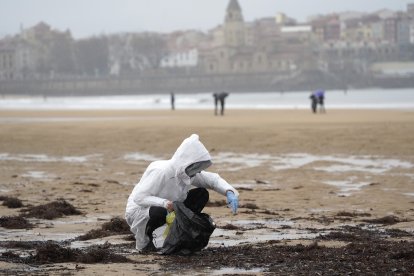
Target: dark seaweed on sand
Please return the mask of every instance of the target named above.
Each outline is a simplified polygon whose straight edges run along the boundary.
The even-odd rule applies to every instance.
[[[378,224],[391,225],[404,221],[395,216],[391,215],[380,218],[374,219],[370,219],[362,220],[365,222],[374,224]]]
[[[245,203],[247,204],[242,204],[239,206],[240,208],[255,209],[259,209],[259,208],[256,204],[252,203]]]
[[[0,196],[0,201],[3,201],[2,205],[7,207],[10,208],[19,208],[23,207],[23,204],[21,200],[17,198],[13,197],[4,196]]]
[[[78,215],[83,214],[78,210],[74,206],[62,199],[58,199],[60,200],[55,201],[42,205],[29,207],[21,212],[23,212],[22,216],[27,217],[31,217],[50,220],[61,217],[71,215]]]
[[[29,229],[33,228],[33,225],[24,218],[19,216],[2,216],[4,217],[0,217],[0,226],[9,229]]]
[[[219,226],[219,228],[227,230],[238,230],[243,228],[236,226],[232,224],[227,224],[223,226]]]
[[[119,263],[130,262],[130,260],[124,256],[112,253],[113,249],[111,249],[109,244],[100,245],[88,247],[85,251],[78,249],[67,248],[60,245],[54,242],[49,241],[39,245],[36,249],[36,254],[30,257],[25,260],[26,263],[44,264],[51,263],[76,262],[85,263]]]
[[[83,235],[77,238],[77,240],[87,240],[99,238],[116,235],[129,234],[131,233],[129,225],[126,223],[125,219],[119,218],[120,217],[115,217],[110,220],[110,221],[103,224],[100,229],[94,229]]]
[[[195,270],[199,271],[204,269],[211,270],[232,267],[242,270],[260,269],[264,273],[271,273],[271,275],[396,275],[412,275],[414,271],[414,243],[405,241],[389,241],[381,239],[381,233],[359,229],[351,229],[352,233],[348,235],[333,235],[330,239],[348,240],[348,244],[341,247],[327,247],[319,245],[316,241],[309,245],[282,245],[274,241],[269,241],[263,243],[229,247],[207,248],[196,255],[187,257],[175,256],[169,256],[165,258],[165,262],[160,266],[163,271],[174,274],[175,271]]]
[[[354,242],[358,241],[359,242],[364,241],[369,242],[373,242],[380,239],[384,239],[389,237],[393,238],[408,237],[414,237],[414,234],[402,230],[396,229],[386,229],[381,231],[373,230],[366,230],[361,228],[357,226],[346,226],[335,230],[327,234],[319,236],[319,239],[324,240],[336,240],[350,242]]]

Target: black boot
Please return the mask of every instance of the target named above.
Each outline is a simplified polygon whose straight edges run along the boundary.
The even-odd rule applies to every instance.
[[[149,242],[142,250],[143,253],[154,252],[156,252],[156,248],[153,242],[153,237],[151,229],[147,224],[146,230],[145,232],[148,237],[150,241]]]
[[[156,248],[152,240],[152,238],[149,243],[142,249],[142,252],[145,253],[156,252]]]

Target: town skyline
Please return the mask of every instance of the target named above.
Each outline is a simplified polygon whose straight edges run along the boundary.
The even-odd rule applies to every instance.
[[[110,0],[81,2],[80,0],[70,1],[59,1],[43,0],[35,1],[19,0],[11,1],[1,0],[2,6],[0,13],[2,20],[0,27],[0,37],[17,34],[21,28],[31,27],[39,22],[45,22],[60,30],[70,30],[74,38],[83,38],[97,35],[127,32],[156,32],[165,33],[190,29],[206,31],[220,25],[223,21],[225,8],[228,4],[228,0],[199,0],[196,5],[192,0],[179,0],[171,1],[159,0],[148,2],[125,0],[115,2]],[[413,2],[412,0],[403,0],[399,1],[383,0],[367,3],[354,0],[346,1],[318,0],[299,4],[299,1],[293,1],[277,3],[273,0],[258,0],[254,1],[240,0],[243,11],[243,15],[246,21],[253,21],[260,18],[273,17],[276,13],[281,12],[301,22],[305,22],[309,17],[319,14],[337,13],[346,11],[365,12],[372,12],[384,9],[388,9],[396,11],[405,9],[406,5]],[[99,12],[91,13],[91,12],[99,6]],[[140,7],[146,6],[145,11]]]
[[[350,87],[413,87],[414,57],[414,3],[407,4],[405,12],[382,9],[372,13],[352,12],[320,14],[305,22],[299,22],[288,14],[277,13],[272,17],[264,17],[250,21],[244,16],[243,7],[238,0],[229,0],[223,21],[207,32],[191,29],[168,33],[146,32],[128,32],[100,35],[77,40],[69,30],[59,30],[42,21],[30,28],[22,28],[19,34],[0,39],[0,80],[4,80],[0,88],[4,91],[38,91],[56,93],[112,93],[117,90],[127,94],[139,91],[205,91],[225,88],[230,91],[254,90],[259,91],[275,90],[290,91],[320,87],[321,83],[326,87],[346,90]],[[116,81],[109,85],[107,81]],[[39,85],[32,85],[35,80]]]

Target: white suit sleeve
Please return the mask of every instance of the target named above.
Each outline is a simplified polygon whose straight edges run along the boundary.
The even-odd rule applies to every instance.
[[[226,195],[226,191],[230,190],[234,192],[238,197],[239,195],[238,191],[216,173],[214,173],[202,171],[202,172],[198,174],[192,179],[192,183],[191,184],[197,187],[201,187],[214,190],[215,191],[223,195]]]
[[[137,205],[142,206],[157,206],[166,208],[167,206],[168,200],[163,198],[158,197],[165,184],[164,178],[164,174],[162,172],[157,170],[153,170],[143,179],[137,184],[136,191],[134,191],[134,201]]]

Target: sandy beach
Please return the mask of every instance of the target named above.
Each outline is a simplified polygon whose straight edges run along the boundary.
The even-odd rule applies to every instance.
[[[392,217],[395,223],[385,224],[368,223],[376,229],[397,229],[408,232],[404,239],[413,242],[414,236],[414,112],[401,110],[328,110],[326,114],[312,114],[307,110],[228,110],[225,116],[214,116],[212,110],[104,111],[0,111],[0,195],[19,198],[25,206],[45,204],[62,198],[83,213],[48,221],[31,218],[36,227],[28,231],[1,228],[0,242],[15,240],[39,240],[55,239],[60,241],[74,238],[100,226],[114,217],[123,218],[127,197],[149,163],[154,160],[170,158],[181,141],[196,132],[213,157],[213,165],[208,171],[217,172],[240,191],[240,213],[234,217],[226,206],[211,206],[204,209],[217,223],[219,230],[208,247],[216,247],[276,240],[286,245],[312,242],[319,235],[346,226],[355,226],[377,218]],[[138,255],[131,250],[124,254],[136,263],[83,264],[61,263],[34,267],[0,258],[0,272],[23,272],[59,274],[63,271],[81,275],[104,273],[111,275],[149,274],[161,270],[168,258],[155,255]],[[22,210],[0,206],[0,217],[18,215]],[[244,234],[240,235],[223,227],[229,224],[239,226]],[[226,198],[211,191],[210,202],[218,202]],[[119,237],[108,237],[95,243],[120,241]],[[326,246],[343,246],[347,243],[321,242]],[[175,273],[190,273],[194,271],[175,268]],[[252,274],[261,274],[267,270],[246,270]],[[341,220],[339,213],[353,214]],[[200,273],[212,273],[208,268],[201,268]],[[266,226],[261,228],[252,227],[256,222]],[[2,254],[8,250],[0,245]]]

